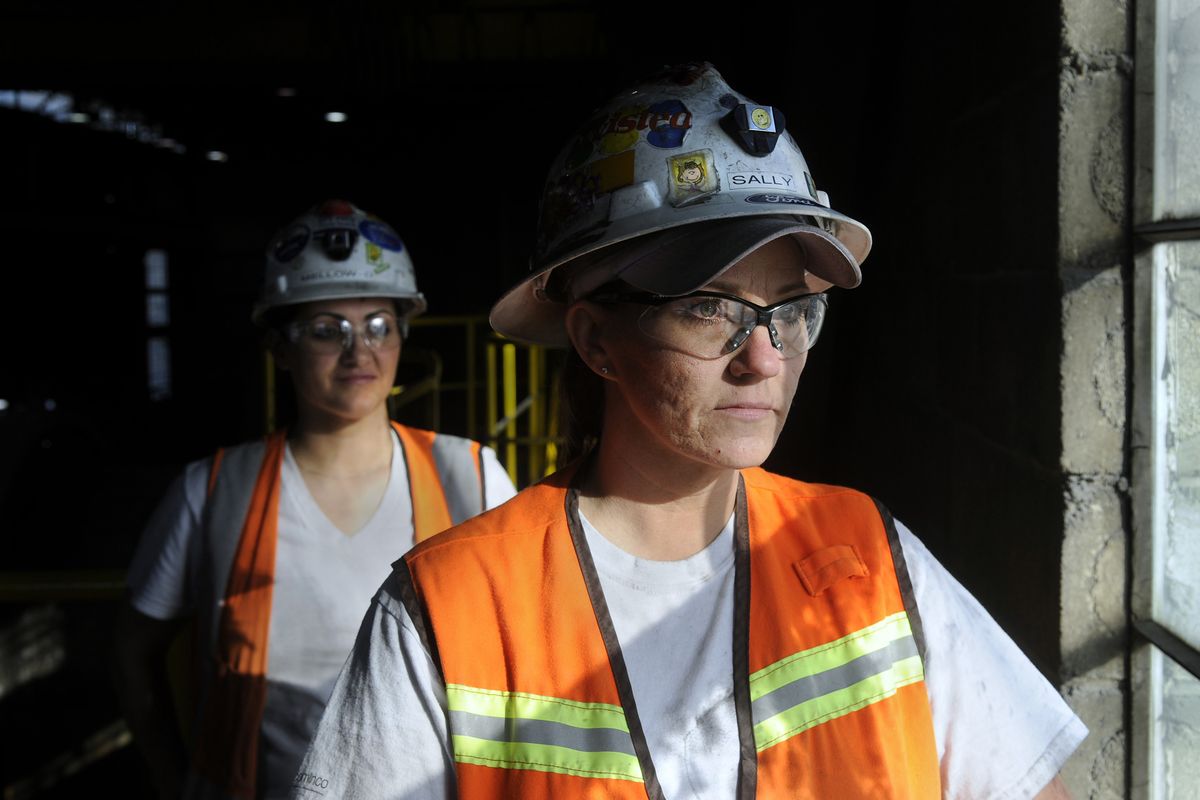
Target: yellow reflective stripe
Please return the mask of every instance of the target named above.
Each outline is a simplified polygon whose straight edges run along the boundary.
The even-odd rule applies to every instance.
[[[449,710],[466,712],[483,716],[556,722],[581,728],[610,728],[629,733],[623,709],[618,705],[584,702],[527,693],[490,690],[456,684],[448,684],[446,688]]]
[[[591,703],[520,692],[510,692],[450,684],[447,693],[452,745],[456,762],[501,768],[538,770],[584,777],[642,781],[642,774],[621,706],[603,703]]]
[[[858,658],[886,647],[893,642],[911,635],[911,627],[906,612],[899,612],[885,618],[879,622],[834,641],[791,655],[750,675],[750,698],[752,702],[782,687],[803,678],[815,675],[844,665]]]
[[[626,780],[642,782],[641,770],[636,756],[609,752],[583,752],[553,745],[518,742],[500,742],[458,735],[451,736],[456,762],[499,768],[536,770],[583,777]]]
[[[761,751],[818,725],[860,709],[891,696],[900,688],[923,679],[923,667],[919,656],[913,656],[893,664],[890,669],[845,688],[810,700],[760,722],[754,726],[756,749]]]

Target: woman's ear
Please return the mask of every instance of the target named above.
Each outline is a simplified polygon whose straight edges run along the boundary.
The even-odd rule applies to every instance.
[[[271,354],[277,366],[284,371],[289,371],[291,366],[290,361],[290,353],[283,335],[277,329],[272,329],[267,331],[264,337],[264,343],[266,347]]]
[[[582,361],[591,371],[604,378],[613,378],[613,372],[608,351],[605,344],[604,329],[608,315],[606,310],[598,304],[584,300],[573,303],[567,310],[565,320],[565,327],[568,338]]]

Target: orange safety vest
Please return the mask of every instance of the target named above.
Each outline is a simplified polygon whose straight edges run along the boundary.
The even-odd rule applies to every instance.
[[[273,591],[281,469],[286,445],[286,431],[278,431],[259,442],[218,451],[213,459],[203,523],[205,541],[201,585],[207,585],[210,602],[198,605],[207,646],[201,643],[201,653],[208,654],[201,667],[208,683],[202,695],[193,752],[194,791],[205,796],[255,798],[260,727],[267,691],[268,636]],[[392,423],[401,443],[412,502],[415,541],[420,542],[476,514],[486,507],[480,445],[476,442]],[[230,533],[240,529],[236,539]]]
[[[940,798],[939,766],[923,672],[923,637],[906,567],[890,515],[869,497],[849,489],[796,482],[755,468],[743,471],[737,499],[733,681],[740,750],[738,798]],[[449,728],[460,796],[468,798],[662,798],[622,654],[578,516],[571,476],[559,473],[517,495],[517,499],[413,549],[394,565],[402,587],[400,594],[446,685]]]

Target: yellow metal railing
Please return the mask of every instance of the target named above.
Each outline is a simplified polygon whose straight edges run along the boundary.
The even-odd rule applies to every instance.
[[[553,389],[555,380],[548,370],[546,349],[540,346],[516,344],[496,336],[485,346],[488,381],[487,434],[485,441],[494,447],[514,483],[519,487],[531,484],[554,471],[557,466],[557,396]],[[523,384],[525,388],[525,396],[519,397]]]

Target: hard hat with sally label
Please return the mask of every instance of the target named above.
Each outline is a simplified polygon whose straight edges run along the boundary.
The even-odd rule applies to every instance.
[[[830,207],[828,196],[817,188],[807,163],[789,130],[783,110],[753,101],[732,89],[710,63],[673,66],[608,101],[570,140],[551,167],[543,192],[537,239],[530,276],[504,295],[492,310],[490,320],[495,330],[517,339],[551,345],[566,344],[563,321],[566,305],[607,281],[619,279],[644,290],[664,294],[684,294],[706,284],[738,260],[775,237],[792,236],[800,246],[813,289],[856,286],[862,277],[859,266],[870,250],[871,237],[867,227]]]

